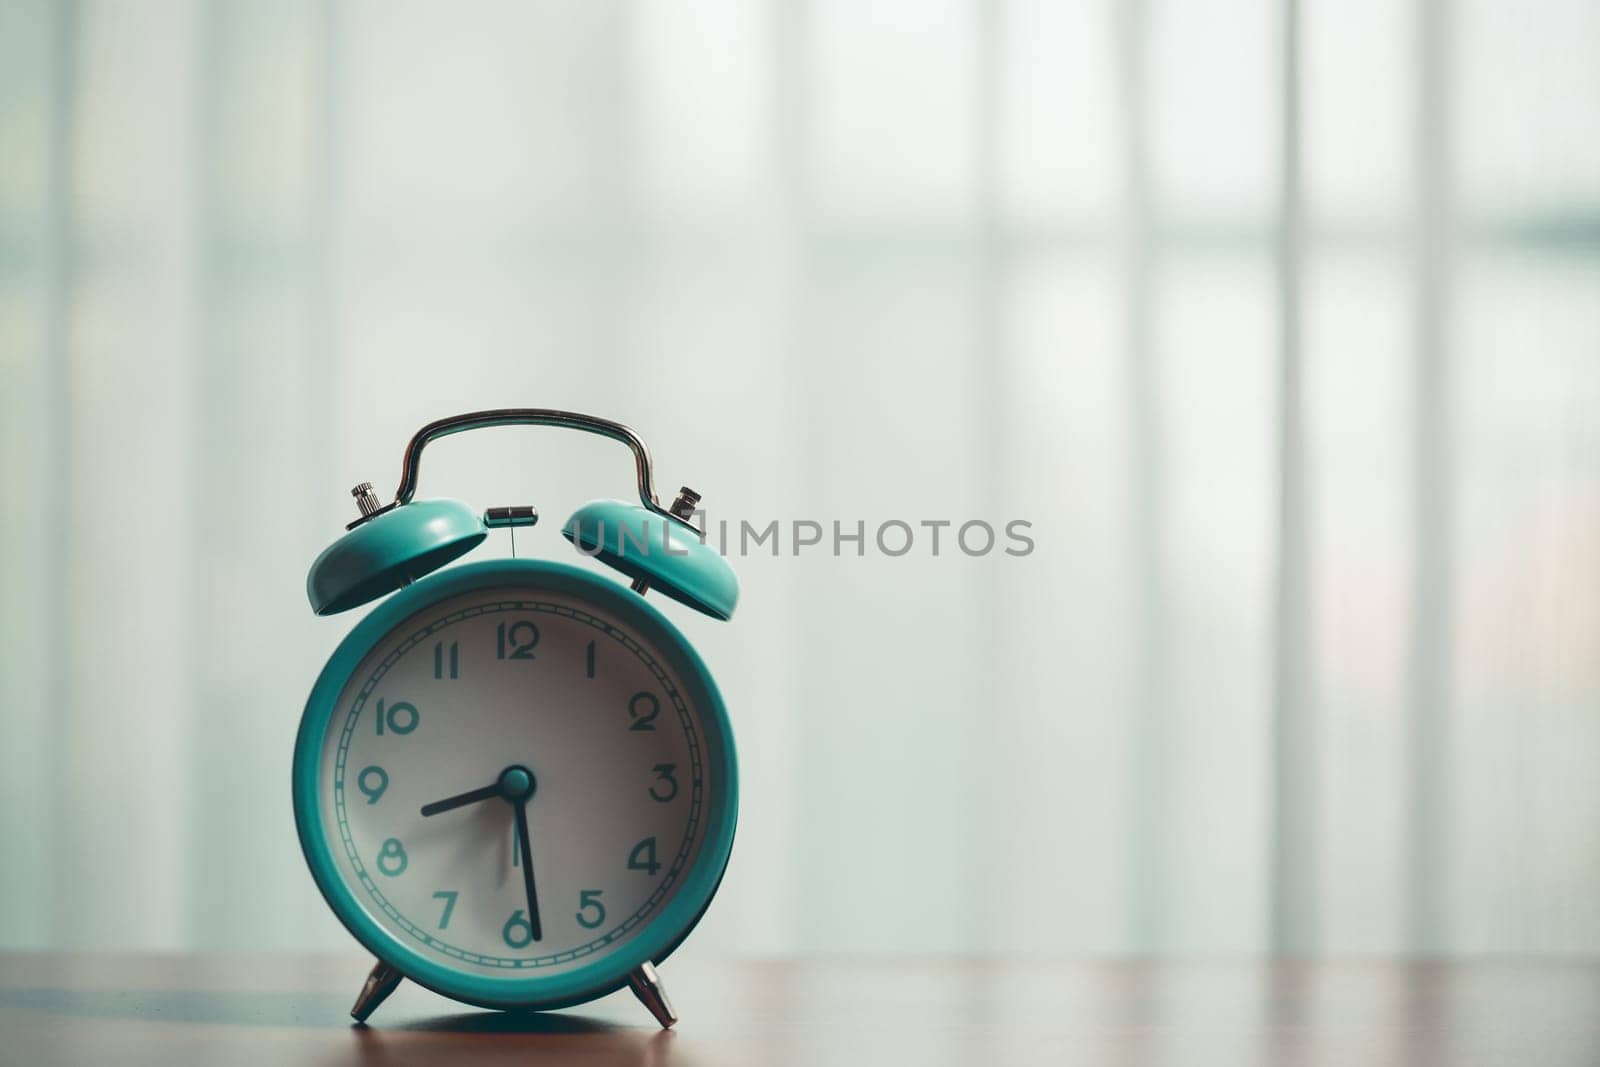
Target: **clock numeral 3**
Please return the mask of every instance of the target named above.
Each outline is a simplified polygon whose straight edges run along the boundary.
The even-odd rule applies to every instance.
[[[600,899],[603,891],[586,889],[580,892],[580,902],[579,909],[575,916],[578,923],[586,929],[593,929],[599,927],[605,920],[606,910]]]
[[[377,704],[375,719],[376,734],[381,737],[387,731],[399,735],[408,735],[416,729],[420,721],[420,714],[415,706],[408,702],[400,701],[386,706],[385,701],[380,699]]]
[[[363,769],[358,776],[357,787],[367,798],[367,804],[375,805],[389,786],[389,778],[385,770],[381,766],[372,765]]]
[[[447,654],[443,641],[435,644],[434,655],[434,678],[440,680],[447,679],[454,680],[458,678],[459,656],[459,642],[452,642],[449,646]]]
[[[518,950],[526,947],[533,941],[533,930],[522,909],[515,910],[504,926],[502,932],[503,941],[509,946]]]
[[[671,763],[660,763],[653,766],[658,783],[665,783],[668,788],[664,793],[657,792],[658,786],[653,784],[649,790],[650,796],[658,802],[665,803],[670,801],[678,794],[678,784],[674,778],[675,764]]]
[[[629,728],[633,731],[655,731],[653,723],[660,711],[658,699],[649,691],[643,691],[634,695],[629,701],[628,710],[631,722]]]
[[[627,867],[631,870],[643,870],[649,875],[654,876],[661,866],[656,857],[656,838],[652,836],[642,840],[634,847],[629,856]]]
[[[403,873],[408,865],[408,857],[401,842],[395,838],[390,838],[385,840],[377,857],[377,865],[381,873],[389,877],[396,877]]]
[[[497,659],[504,660],[510,659],[529,660],[534,659],[533,649],[539,641],[539,630],[533,622],[526,620],[520,620],[509,625],[503,622],[497,627]]]

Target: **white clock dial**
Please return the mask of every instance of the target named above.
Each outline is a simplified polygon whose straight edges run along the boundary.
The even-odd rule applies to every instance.
[[[360,663],[336,703],[320,750],[320,818],[340,876],[372,919],[394,937],[453,969],[512,976],[555,974],[591,963],[641,931],[681,887],[700,847],[713,788],[702,716],[663,652],[627,623],[570,594],[511,584],[451,597],[414,614],[393,628]],[[426,816],[423,807],[478,790],[493,794]],[[530,852],[524,855],[516,832],[519,801],[526,816]],[[534,886],[531,902],[524,873],[530,869]]]

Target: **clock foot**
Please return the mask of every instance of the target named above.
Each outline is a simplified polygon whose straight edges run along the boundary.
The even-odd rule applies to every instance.
[[[629,987],[660,1024],[663,1029],[670,1028],[678,1019],[668,998],[659,974],[653,964],[647,961],[628,975]]]
[[[351,1011],[351,1015],[356,1021],[364,1023],[372,1013],[398,986],[403,976],[398,970],[383,962],[378,962],[366,978],[362,989]]]

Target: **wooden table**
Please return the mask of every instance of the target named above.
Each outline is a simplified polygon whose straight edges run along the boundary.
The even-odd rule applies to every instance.
[[[737,961],[671,960],[662,970],[683,1020],[674,1031],[660,1031],[627,992],[560,1015],[512,1015],[467,1009],[405,983],[365,1027],[352,1025],[346,1013],[369,962],[359,957],[96,956],[0,954],[0,1064],[54,1064],[448,1064],[570,1062],[597,1065],[863,1064],[914,1067],[931,1064],[1328,1065],[1400,1064],[1541,1067],[1600,1064],[1600,964],[1589,962],[1265,962]]]

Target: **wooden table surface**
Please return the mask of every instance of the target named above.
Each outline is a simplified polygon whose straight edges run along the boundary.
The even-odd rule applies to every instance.
[[[1592,962],[1010,962],[979,960],[670,961],[661,969],[682,1018],[675,1031],[662,1032],[626,992],[560,1014],[504,1014],[464,1008],[406,983],[363,1028],[345,1014],[369,962],[359,957],[0,954],[0,1064],[55,1064],[448,1064],[572,1062],[595,1065],[842,1064],[1029,1064],[1297,1064],[1354,1067],[1368,1064],[1593,1066],[1600,1063],[1600,964]]]

